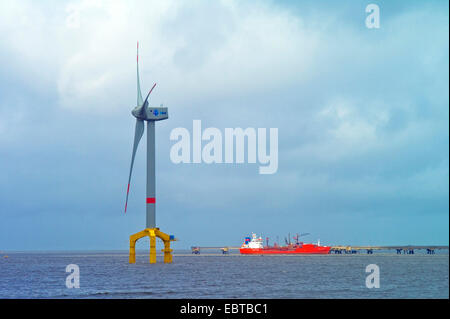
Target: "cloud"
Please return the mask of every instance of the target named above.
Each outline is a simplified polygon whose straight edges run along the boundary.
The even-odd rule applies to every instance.
[[[275,8],[264,2],[250,6],[228,1],[213,3],[204,2],[182,3],[174,1],[161,2],[135,2],[130,6],[123,2],[79,1],[63,5],[59,4],[52,10],[29,3],[3,11],[5,16],[11,12],[22,17],[24,24],[12,30],[8,27],[16,23],[8,20],[3,26],[6,35],[7,49],[27,62],[26,68],[33,66],[34,71],[31,75],[33,82],[42,81],[42,76],[47,77],[48,85],[58,87],[59,105],[64,108],[73,108],[80,111],[118,110],[129,95],[121,92],[133,92],[134,80],[134,50],[136,40],[141,40],[141,70],[144,86],[149,86],[148,79],[158,79],[165,87],[164,93],[174,97],[174,102],[197,99],[199,95],[221,96],[257,92],[282,85],[304,70],[313,56],[317,39],[314,31],[310,32],[301,26],[301,19],[280,8]],[[54,19],[55,11],[60,17]]]

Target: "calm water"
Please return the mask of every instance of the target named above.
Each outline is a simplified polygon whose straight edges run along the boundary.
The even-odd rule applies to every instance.
[[[136,265],[129,265],[127,252],[71,253],[1,253],[0,258],[0,298],[449,298],[449,255],[440,253],[435,255],[418,254],[414,255],[376,254],[308,256],[250,256],[230,255],[226,256],[188,255],[174,255],[174,264],[162,264],[162,256],[158,256],[158,263],[152,265],[148,263],[146,254],[138,252]],[[66,275],[65,269],[67,264],[78,264],[80,271],[80,289],[69,289],[65,287]],[[380,268],[380,289],[368,289],[365,285],[366,274],[365,269],[368,264],[377,264]],[[7,254],[10,258],[3,258]]]

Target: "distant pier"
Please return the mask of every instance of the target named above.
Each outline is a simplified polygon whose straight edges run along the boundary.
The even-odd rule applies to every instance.
[[[404,246],[344,246],[332,246],[330,250],[330,254],[356,254],[360,253],[373,254],[374,251],[379,250],[389,250],[396,251],[397,254],[406,254],[410,255],[415,253],[415,251],[420,250],[424,250],[427,254],[431,255],[435,254],[435,250],[448,250],[450,246],[416,246],[412,245]],[[192,246],[191,249],[192,254],[198,255],[202,251],[220,251],[224,254],[228,254],[231,250],[239,250],[241,247],[231,246],[203,247],[199,246]]]
[[[239,250],[240,248],[241,247],[229,246],[211,247],[204,247],[196,246],[192,246],[191,248],[192,254],[200,254],[200,251],[210,250],[221,251],[223,255],[224,254],[228,254],[230,251],[231,250]]]
[[[414,254],[416,250],[426,250],[427,254],[434,255],[436,250],[442,250],[440,249],[448,250],[450,246],[419,246],[409,245],[407,246],[332,246],[330,253],[339,254],[355,254],[361,251],[365,251],[368,254],[373,254],[374,250],[395,250],[397,254]]]

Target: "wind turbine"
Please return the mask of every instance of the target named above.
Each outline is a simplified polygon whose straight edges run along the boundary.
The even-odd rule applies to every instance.
[[[126,214],[128,201],[131,179],[136,152],[140,141],[143,135],[145,127],[145,122],[147,122],[147,175],[146,198],[146,228],[142,231],[130,236],[130,248],[129,263],[135,263],[135,244],[138,239],[146,236],[150,236],[150,263],[156,263],[156,237],[160,238],[164,243],[165,247],[162,251],[164,252],[164,262],[168,263],[172,262],[172,256],[170,246],[170,241],[175,241],[174,236],[163,233],[156,226],[156,197],[155,174],[155,122],[158,121],[168,119],[168,111],[167,107],[150,107],[148,101],[150,95],[156,85],[156,82],[147,94],[145,101],[142,98],[139,76],[139,42],[137,42],[137,105],[131,112],[136,119],[134,140],[129,175],[125,207]]]

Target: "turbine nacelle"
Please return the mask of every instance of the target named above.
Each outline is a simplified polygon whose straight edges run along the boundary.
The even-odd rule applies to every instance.
[[[132,110],[132,115],[138,119],[146,121],[157,121],[161,120],[168,119],[168,108],[166,107],[151,107],[145,106],[145,108],[143,104],[143,106],[137,107]]]

